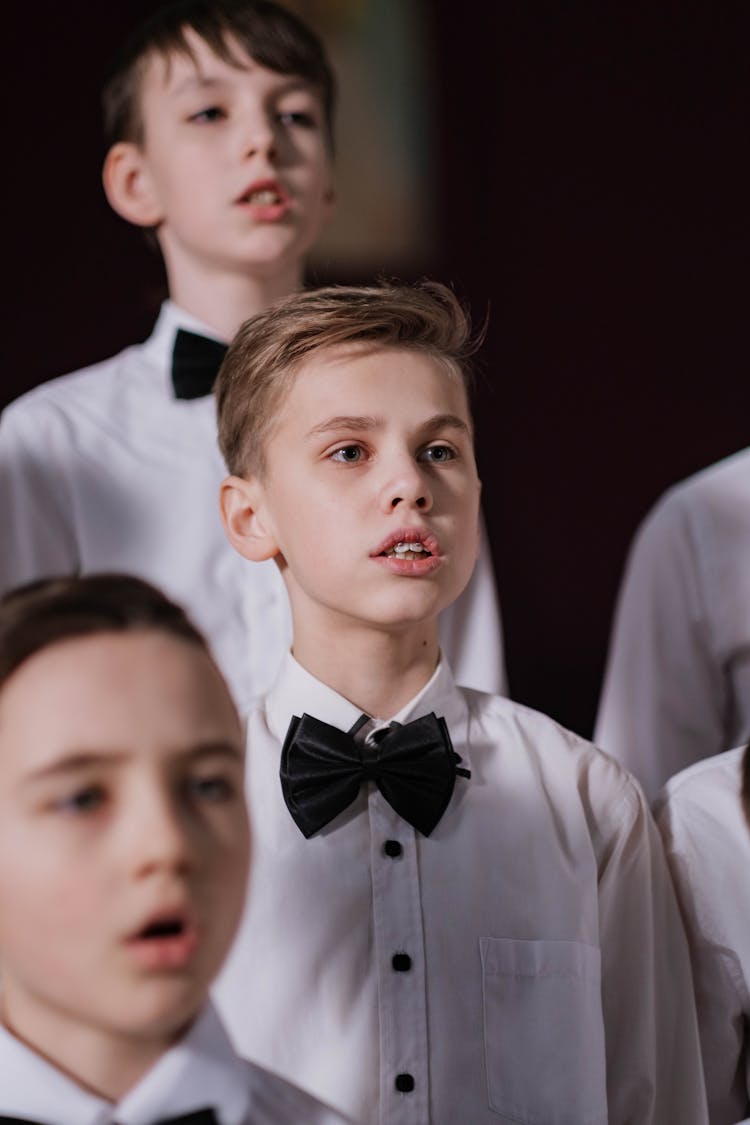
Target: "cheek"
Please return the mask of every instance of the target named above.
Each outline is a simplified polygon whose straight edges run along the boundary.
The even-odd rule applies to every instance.
[[[48,971],[70,973],[72,957],[85,943],[85,934],[92,932],[101,904],[92,901],[91,884],[86,872],[60,858],[55,862],[27,847],[23,851],[23,865],[0,863],[0,963],[5,962],[10,972],[16,966],[20,972],[27,965],[32,976]],[[0,843],[0,853],[8,854]]]

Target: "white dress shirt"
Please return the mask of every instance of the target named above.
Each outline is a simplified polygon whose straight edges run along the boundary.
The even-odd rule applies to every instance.
[[[130,572],[153,582],[186,608],[207,637],[241,707],[271,686],[292,634],[284,585],[274,562],[249,563],[236,553],[223,533],[218,506],[219,484],[227,474],[216,440],[215,404],[212,396],[191,400],[175,400],[171,383],[171,356],[176,332],[179,327],[211,336],[210,330],[168,301],[164,304],[151,338],[104,362],[39,386],[6,408],[0,420],[0,590],[37,578],[58,574],[112,570]],[[485,690],[505,692],[502,634],[488,541],[484,532],[480,558],[467,591],[440,617],[441,644],[457,669],[458,680]]]
[[[750,1110],[750,892],[750,831],[743,815],[740,798],[742,749],[735,749],[691,767],[670,780],[654,806],[681,907],[690,945],[711,1125],[731,1125]]]
[[[361,712],[287,656],[273,691],[249,715],[247,779],[255,853],[248,909],[214,994],[239,1049],[368,1125],[481,1125],[504,1120],[535,1125],[686,1125],[705,1121],[698,1040],[686,943],[656,828],[638,786],[614,761],[547,718],[507,700],[456,687],[444,661],[424,690],[394,718],[403,722],[433,711],[447,721],[454,747],[472,778],[457,777],[451,803],[429,838],[422,837],[394,812],[374,785],[364,786],[354,804],[307,841],[288,813],[279,784],[280,748],[291,717],[305,712],[342,729],[351,729]]]
[[[52,1125],[149,1125],[159,1119],[212,1107],[220,1125],[347,1125],[344,1117],[281,1078],[237,1056],[212,1005],[208,1005],[185,1037],[163,1056],[140,1082],[116,1105],[89,1092],[0,1026],[0,1113]]]
[[[750,450],[745,450],[676,485],[659,501],[638,532],[629,556],[619,600],[594,741],[623,762],[639,779],[649,795],[654,796],[669,777],[697,761],[735,747],[750,736],[750,460]]]

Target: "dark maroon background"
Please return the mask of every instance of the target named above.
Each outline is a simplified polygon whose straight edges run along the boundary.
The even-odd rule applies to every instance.
[[[746,275],[749,256],[750,3],[727,3],[494,0],[431,0],[439,106],[439,175],[434,187],[440,223],[440,251],[423,269],[452,282],[480,319],[491,310],[477,405],[480,461],[503,608],[512,693],[583,732],[590,733],[606,647],[611,612],[628,542],[645,509],[668,484],[746,444],[748,432]],[[104,62],[124,33],[154,3],[83,0],[71,5],[18,5],[6,13],[6,96],[4,122],[6,325],[0,405],[44,379],[103,357],[147,333],[160,295],[161,269],[141,238],[108,211],[99,184],[102,147],[97,95]]]

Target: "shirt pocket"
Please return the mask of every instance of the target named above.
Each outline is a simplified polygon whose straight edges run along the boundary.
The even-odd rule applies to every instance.
[[[607,1125],[606,1072],[601,993],[600,949],[578,942],[480,938],[483,979],[484,1039],[490,1109],[508,1120],[526,1125]]]

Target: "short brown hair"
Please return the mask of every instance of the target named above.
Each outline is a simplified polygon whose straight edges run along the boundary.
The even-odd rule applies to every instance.
[[[235,337],[220,368],[215,386],[220,447],[230,473],[238,475],[261,474],[265,467],[265,447],[271,426],[303,360],[318,351],[346,344],[417,350],[443,362],[469,386],[471,379],[470,360],[482,339],[472,339],[469,316],[453,292],[441,283],[425,281],[412,287],[387,283],[369,287],[335,286],[294,294],[245,322]]]
[[[211,656],[206,640],[180,607],[152,585],[138,578],[119,574],[99,574],[80,577],[66,577],[38,580],[12,590],[0,598],[0,690],[16,669],[37,653],[54,644],[73,638],[101,633],[152,630],[163,632],[198,646]]]
[[[102,95],[105,134],[109,147],[120,140],[143,144],[143,123],[140,107],[141,84],[148,60],[155,54],[167,59],[175,53],[194,57],[185,32],[190,28],[226,63],[237,65],[227,41],[228,36],[235,38],[255,62],[278,73],[293,75],[307,81],[320,95],[329,143],[332,148],[336,88],[335,79],[322,42],[309,26],[290,11],[273,0],[179,0],[156,11],[134,31],[116,56],[105,82]]]

